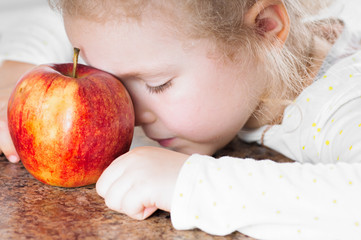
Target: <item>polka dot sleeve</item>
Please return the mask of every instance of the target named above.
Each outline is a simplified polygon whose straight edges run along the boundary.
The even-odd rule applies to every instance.
[[[208,233],[216,235],[224,235],[237,231],[258,239],[357,239],[361,234],[361,163],[312,164],[308,163],[277,163],[267,160],[260,161],[227,157],[216,159],[208,156],[192,155],[184,165],[179,176],[173,200],[171,212],[172,222],[176,229],[187,229],[198,228]]]
[[[361,162],[361,108],[361,97],[357,97],[344,104],[333,113],[330,118],[326,120],[323,126],[313,131],[312,141],[308,141],[307,145],[315,144],[314,151],[307,154],[313,155],[317,162],[328,162],[332,163],[339,162],[345,162],[352,163]],[[310,146],[311,150],[312,146]]]

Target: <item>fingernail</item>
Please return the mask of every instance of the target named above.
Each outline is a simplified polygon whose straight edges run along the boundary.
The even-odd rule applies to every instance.
[[[13,163],[17,163],[19,160],[19,158],[15,155],[10,155],[9,157],[8,155],[8,160]]]

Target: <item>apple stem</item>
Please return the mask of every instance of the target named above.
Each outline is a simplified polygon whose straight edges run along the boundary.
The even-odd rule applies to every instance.
[[[74,47],[73,65],[73,70],[72,74],[73,78],[77,78],[77,72],[78,58],[80,50],[79,48]]]

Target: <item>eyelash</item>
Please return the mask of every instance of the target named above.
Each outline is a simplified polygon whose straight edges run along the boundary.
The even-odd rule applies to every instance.
[[[170,87],[171,87],[172,83],[172,80],[170,80],[165,83],[158,86],[153,86],[155,87],[147,85],[146,86],[146,87],[149,92],[149,93],[154,94],[152,93],[157,94],[158,94],[163,92]]]

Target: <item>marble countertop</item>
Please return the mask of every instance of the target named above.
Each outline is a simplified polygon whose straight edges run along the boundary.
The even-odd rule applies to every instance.
[[[177,231],[172,226],[169,213],[158,210],[153,216],[143,221],[134,220],[122,214],[112,211],[106,207],[102,198],[97,195],[93,185],[71,189],[48,186],[34,179],[20,163],[16,164],[9,163],[4,156],[0,156],[0,184],[1,188],[0,195],[0,239],[101,239],[175,239],[180,240],[185,239],[189,240],[194,239],[219,239],[248,240],[253,239],[237,232],[225,237],[218,237],[209,235],[199,230]],[[249,145],[236,140],[216,154],[217,156],[228,155],[243,157],[251,157],[257,159],[270,159],[281,162],[289,161],[282,156],[266,148],[255,145]]]

